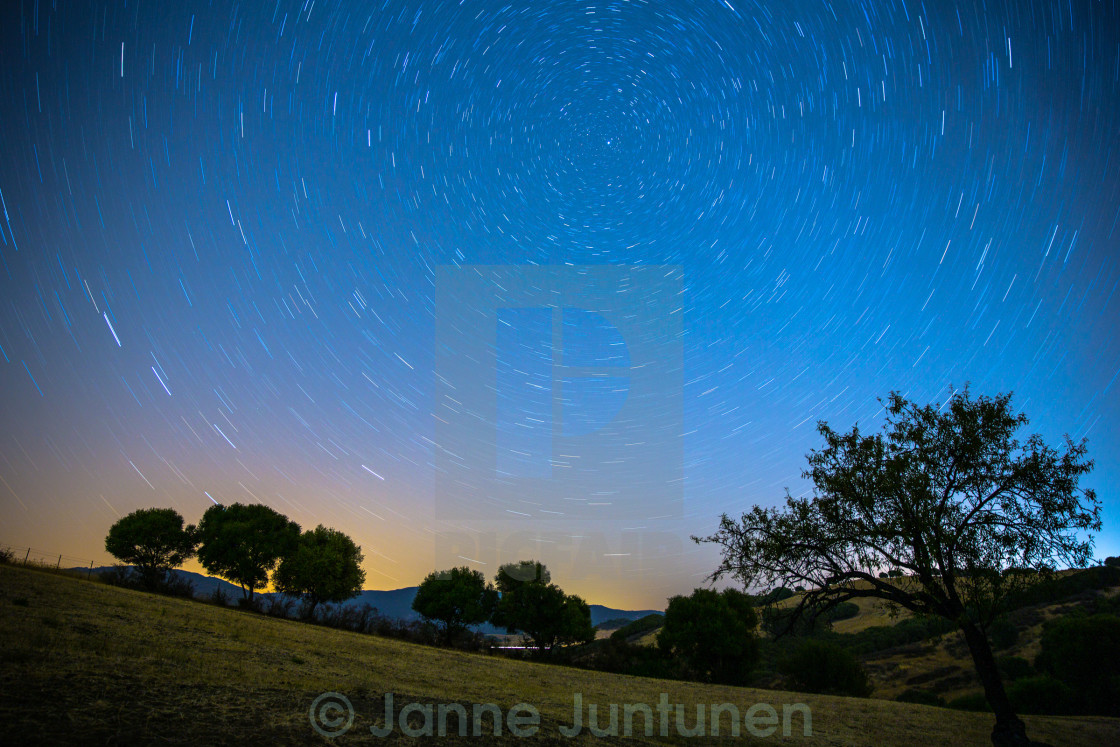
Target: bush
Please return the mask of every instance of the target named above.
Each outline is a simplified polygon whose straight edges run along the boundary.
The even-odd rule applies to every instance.
[[[0,548],[0,564],[11,564],[15,562],[15,553],[9,548]]]
[[[118,564],[99,573],[98,577],[100,581],[107,584],[124,588],[140,588],[139,580],[132,567]]]
[[[1069,616],[1047,623],[1043,629],[1040,653],[1036,660],[1036,666],[1041,672],[1052,675],[1073,689],[1078,703],[1077,711],[1085,714],[1120,716],[1120,618],[1112,615],[1097,614],[1089,616]]]
[[[1120,567],[1107,565],[1089,568],[1058,577],[1042,581],[1021,591],[1008,601],[1008,609],[1015,609],[1020,607],[1041,604],[1054,604],[1079,593],[1106,589],[1120,585]]]
[[[825,618],[830,622],[834,622],[852,618],[859,614],[860,610],[859,606],[852,602],[843,602],[825,614]]]
[[[664,622],[664,615],[656,613],[651,614],[629,622],[613,632],[610,637],[616,640],[625,640],[631,637],[650,632],[662,626]]]
[[[1037,673],[1028,661],[1022,657],[1010,656],[997,657],[997,666],[1006,683],[1019,679],[1032,676]]]
[[[194,582],[189,578],[171,571],[160,585],[158,590],[163,593],[172,596],[193,599],[195,594]]]
[[[945,618],[933,616],[917,616],[903,619],[895,625],[873,626],[854,634],[839,634],[832,640],[857,655],[865,655],[913,643],[934,640],[946,633],[956,629],[956,623]]]
[[[1105,559],[1103,565],[1107,567],[1113,567],[1120,568],[1120,557],[1110,556]]]
[[[216,585],[208,598],[211,603],[223,607],[229,605],[229,596],[225,593],[220,585]]]
[[[908,689],[895,698],[898,702],[918,704],[941,707],[946,707],[946,702],[942,697],[932,692],[913,689]]]
[[[994,650],[1003,650],[1009,648],[1017,642],[1019,635],[1019,630],[1006,616],[1002,616],[995,619],[989,627],[988,632],[989,639]]]
[[[984,694],[982,693],[970,693],[952,700],[948,702],[948,707],[959,710],[990,712],[990,707]]]
[[[834,644],[818,640],[810,639],[801,642],[793,652],[785,657],[779,664],[780,671],[789,678],[793,689],[805,692],[866,697],[873,691],[866,674],[854,656],[848,651]]]
[[[1015,680],[1007,686],[1007,694],[1016,713],[1029,714],[1062,715],[1074,712],[1074,692],[1069,686],[1049,675],[1039,675]]]

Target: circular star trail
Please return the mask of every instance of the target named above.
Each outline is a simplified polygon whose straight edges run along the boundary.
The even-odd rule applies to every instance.
[[[484,313],[469,301],[451,310],[438,305],[438,268],[659,266],[679,281],[680,431],[682,517],[670,522],[642,510],[608,531],[572,522],[509,524],[517,549],[544,557],[563,584],[595,600],[656,607],[715,567],[711,553],[686,539],[713,529],[717,517],[808,490],[800,474],[818,422],[875,427],[888,391],[941,403],[969,381],[974,393],[1008,392],[1046,438],[1088,438],[1106,522],[1098,553],[1117,554],[1120,344],[1116,343],[1120,245],[1120,13],[1115,2],[585,2],[310,2],[171,4],[96,2],[72,7],[28,0],[5,5],[0,22],[0,387],[0,542],[100,560],[107,526],[136,507],[173,506],[194,522],[211,502],[266,502],[307,527],[322,523],[348,531],[364,547],[372,585],[412,586],[437,562],[442,531],[476,538],[458,553],[489,573],[496,556],[486,528],[441,517],[443,458],[474,474],[495,468],[448,452],[439,437],[440,407],[456,406],[523,458],[559,407],[500,394],[496,422],[479,403],[441,400],[439,315]],[[511,370],[540,391],[551,391],[553,350],[497,335],[497,367],[479,365],[476,380],[495,389]],[[648,303],[638,282],[616,288],[627,303]],[[532,494],[518,511],[562,510]],[[645,411],[655,420],[673,408],[653,401]],[[572,455],[555,454],[549,469],[572,466]]]

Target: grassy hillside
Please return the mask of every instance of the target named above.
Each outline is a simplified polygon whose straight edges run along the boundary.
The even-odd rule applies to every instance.
[[[310,727],[308,709],[318,694],[332,690],[349,696],[357,714],[351,731],[333,742],[339,745],[382,742],[368,733],[379,720],[383,693],[394,692],[397,706],[412,702],[496,703],[505,710],[519,701],[534,705],[541,713],[540,737],[530,741],[571,744],[556,729],[571,720],[573,694],[581,693],[585,703],[657,703],[661,692],[690,709],[690,725],[696,704],[731,703],[743,710],[755,703],[806,703],[812,710],[813,739],[772,737],[759,743],[819,743],[837,745],[988,744],[991,716],[898,703],[702,685],[625,677],[432,648],[261,616],[180,599],[156,596],[22,567],[0,566],[0,744],[110,743],[326,744]],[[1028,717],[1029,733],[1054,745],[1110,745],[1120,741],[1120,720],[1101,718]],[[587,736],[580,743],[609,744],[615,740]],[[705,740],[679,738],[667,741],[702,744]],[[389,739],[403,739],[398,729]]]

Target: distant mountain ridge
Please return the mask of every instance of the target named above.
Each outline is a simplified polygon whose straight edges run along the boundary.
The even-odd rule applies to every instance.
[[[352,599],[345,602],[343,606],[359,606],[367,604],[376,609],[381,616],[408,621],[417,621],[422,618],[410,607],[419,587],[414,586],[393,590],[365,590]],[[192,582],[196,598],[210,597],[219,588],[233,605],[242,595],[241,587],[221,579],[189,571],[175,570],[176,577]],[[663,614],[664,610],[627,610],[612,608],[597,604],[589,604],[592,626],[614,620],[635,620],[653,613]],[[99,574],[116,570],[111,566],[92,568],[78,568],[70,569],[76,572]],[[490,625],[483,625],[476,628],[479,632],[490,634],[506,632]],[[275,596],[275,592],[258,592],[256,596],[267,598]]]

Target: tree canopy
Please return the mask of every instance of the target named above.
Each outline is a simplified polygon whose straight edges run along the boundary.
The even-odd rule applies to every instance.
[[[688,596],[675,596],[669,599],[662,627],[658,635],[658,644],[663,652],[677,656],[693,676],[703,681],[725,684],[743,684],[758,661],[759,651],[755,629],[759,621],[749,596],[735,589],[726,589],[721,592],[700,588]]]
[[[521,632],[538,651],[547,651],[558,645],[587,642],[594,638],[594,629],[591,624],[590,609],[586,602],[578,596],[565,594],[561,588],[549,582],[551,576],[543,564],[531,560],[501,566],[495,579],[500,595],[492,619],[494,624],[505,628],[510,633]]]
[[[235,503],[229,506],[213,505],[205,512],[198,526],[199,540],[198,559],[208,572],[240,584],[245,598],[252,599],[254,591],[267,585],[269,575],[279,560],[296,546],[300,536],[300,526],[273,509],[262,504],[245,504]]]
[[[137,510],[123,517],[111,526],[105,541],[106,551],[121,561],[135,566],[143,584],[151,589],[156,588],[165,578],[168,572],[194,555],[197,543],[195,527],[189,525],[185,527],[183,517],[172,508],[148,508]]]
[[[314,529],[303,532],[291,552],[281,558],[273,577],[277,590],[285,593],[302,595],[307,603],[306,616],[313,617],[318,604],[328,602],[342,602],[359,594],[365,581],[365,571],[360,567],[364,558],[360,547],[347,535],[340,531],[319,525]]]
[[[469,626],[485,622],[492,616],[498,593],[486,580],[481,572],[465,567],[458,567],[449,570],[431,572],[422,582],[412,603],[412,608],[426,619],[442,624],[447,643],[451,643],[455,636]]]
[[[1093,489],[1078,489],[1079,479],[1092,469],[1085,441],[1075,442],[1067,436],[1061,449],[1050,447],[1037,433],[1021,443],[1014,434],[1029,421],[1011,408],[1011,394],[972,398],[967,387],[944,405],[919,405],[893,392],[884,403],[886,421],[880,433],[863,434],[857,426],[842,434],[822,422],[818,426],[825,448],[809,452],[806,476],[815,485],[811,497],[787,496],[783,507],[756,507],[736,520],[725,514],[715,535],[694,540],[721,545],[722,561],[712,578],[731,575],[750,587],[802,586],[807,589],[796,604],[790,625],[801,615],[815,616],[845,601],[860,597],[876,597],[920,615],[938,615],[955,621],[963,632],[997,721],[992,737],[996,744],[1028,744],[1025,729],[1010,707],[985,632],[1009,596],[1060,566],[1084,567],[1092,558],[1092,538],[1085,533],[1100,530],[1100,506]],[[879,578],[884,569],[902,569],[902,578]]]

